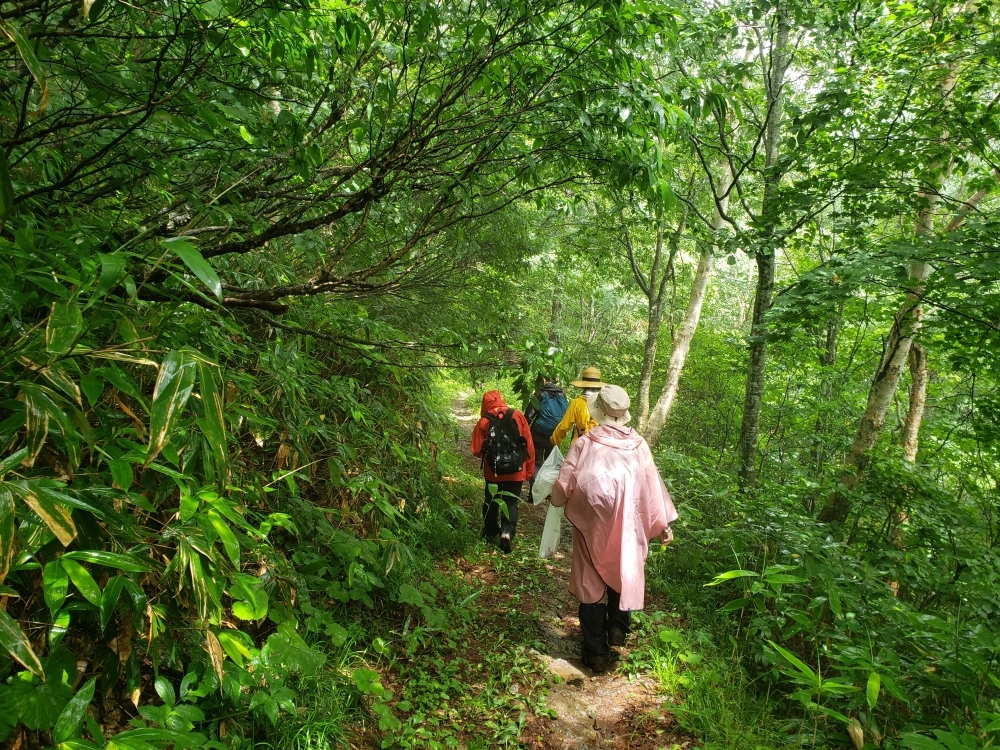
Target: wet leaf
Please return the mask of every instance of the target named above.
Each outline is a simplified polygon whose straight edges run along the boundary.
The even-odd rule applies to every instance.
[[[47,563],[43,571],[43,592],[45,601],[53,616],[61,609],[68,593],[69,576],[58,559]]]
[[[14,527],[15,513],[12,493],[7,488],[0,485],[0,584],[4,581],[12,563],[16,549],[16,543]]]
[[[66,571],[70,579],[81,594],[92,604],[100,608],[102,601],[102,594],[98,585],[90,573],[84,567],[74,560],[63,557],[61,562]]]
[[[222,298],[222,290],[220,278],[215,270],[188,239],[180,237],[164,239],[162,244],[177,255],[188,268],[209,290],[221,304]]]
[[[44,672],[41,662],[33,650],[28,639],[17,624],[4,609],[0,609],[0,646],[4,649],[17,661],[34,674],[44,679]]]
[[[52,738],[55,743],[63,743],[79,735],[81,727],[87,708],[92,700],[94,695],[97,678],[93,677],[81,688],[65,707],[59,717],[52,732]]]
[[[182,352],[170,351],[163,360],[155,386],[151,408],[149,445],[146,464],[151,463],[169,441],[170,433],[189,398],[193,388],[196,372],[195,362],[186,357]]]
[[[52,303],[45,334],[46,349],[50,354],[59,355],[67,353],[73,346],[83,330],[83,319],[80,307],[74,303],[57,301]]]

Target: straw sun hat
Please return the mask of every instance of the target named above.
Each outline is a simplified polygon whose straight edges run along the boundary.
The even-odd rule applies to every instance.
[[[601,374],[599,369],[595,367],[587,367],[582,370],[581,380],[571,381],[572,386],[580,388],[600,388],[609,385],[601,381]]]
[[[601,425],[611,424],[621,426],[627,425],[631,417],[629,410],[630,398],[627,392],[621,387],[614,385],[605,385],[600,390],[589,402],[588,409],[591,417]]]

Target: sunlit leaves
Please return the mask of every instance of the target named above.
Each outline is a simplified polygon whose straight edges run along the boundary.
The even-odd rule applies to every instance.
[[[182,352],[172,351],[163,358],[154,389],[150,418],[150,432],[147,456],[147,465],[157,456],[170,439],[170,435],[182,410],[191,394],[194,384],[197,370],[195,361]]]

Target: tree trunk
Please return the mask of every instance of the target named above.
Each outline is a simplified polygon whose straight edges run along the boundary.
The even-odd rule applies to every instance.
[[[870,389],[866,407],[851,447],[845,460],[845,470],[841,481],[848,491],[856,487],[866,467],[869,451],[874,445],[885,420],[890,403],[898,388],[899,381],[908,359],[913,337],[921,326],[922,312],[919,295],[931,271],[931,265],[914,260],[910,266],[908,291],[897,315],[881,362]],[[851,503],[847,494],[839,491],[831,495],[819,516],[821,522],[844,522],[850,511]],[[917,235],[926,235],[930,230],[931,206],[920,211],[917,223]]]
[[[549,329],[548,336],[548,341],[551,346],[558,346],[558,335],[557,328],[561,315],[562,304],[560,290],[555,290],[553,295],[551,308]]]
[[[655,445],[668,417],[678,390],[680,376],[694,335],[698,325],[703,304],[718,248],[717,241],[710,246],[706,246],[701,255],[693,281],[685,314],[673,337],[671,355],[665,382],[657,401],[644,425],[639,428],[650,446]],[[724,177],[721,183],[711,227],[714,238],[723,225],[722,213],[728,209],[729,191],[732,184],[732,176],[727,164]]]
[[[637,429],[642,433],[649,410],[649,393],[658,345],[659,331],[662,317],[663,295],[658,282],[663,246],[663,223],[659,220],[657,228],[656,245],[653,265],[646,291],[648,306],[647,332],[643,359],[638,386],[637,411]],[[662,273],[666,278],[669,268]]]
[[[909,354],[909,365],[911,376],[911,385],[909,391],[909,406],[902,433],[902,445],[905,460],[911,463],[915,463],[918,449],[918,439],[926,398],[926,390],[928,379],[927,354],[925,348],[917,343],[912,343]]]
[[[768,109],[764,137],[765,164],[764,175],[764,190],[760,219],[765,223],[755,255],[758,275],[751,325],[750,353],[738,450],[738,474],[741,487],[753,487],[756,483],[756,463],[762,399],[764,394],[768,326],[763,318],[771,306],[775,271],[775,249],[771,240],[774,235],[775,212],[781,175],[777,168],[784,94],[784,80],[788,62],[787,50],[790,30],[784,8],[777,10],[776,28],[767,83],[767,101]]]
[[[843,312],[842,302],[835,315],[828,321],[825,333],[825,340],[820,348],[818,358],[822,371],[822,380],[820,390],[820,401],[815,423],[815,429],[814,442],[812,450],[812,461],[817,477],[821,477],[824,469],[825,459],[822,446],[827,434],[829,418],[827,411],[830,407],[833,397],[833,389],[834,375],[833,368],[836,363],[838,341]]]

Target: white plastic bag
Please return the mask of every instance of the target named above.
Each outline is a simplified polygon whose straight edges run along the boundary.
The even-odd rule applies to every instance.
[[[561,533],[561,523],[564,516],[564,506],[555,506],[550,504],[548,508],[545,522],[541,537],[539,556],[544,559],[552,556],[557,550]]]
[[[546,498],[550,496],[564,459],[559,447],[555,446],[535,475],[532,490],[533,505],[541,504]]]

